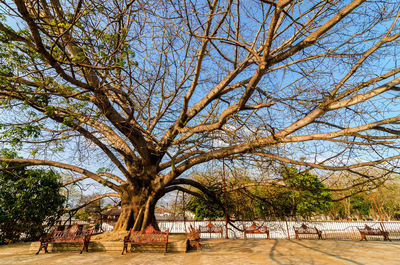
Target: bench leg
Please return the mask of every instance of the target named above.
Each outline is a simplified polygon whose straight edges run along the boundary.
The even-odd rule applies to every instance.
[[[199,240],[188,240],[187,244],[187,248],[188,250],[193,247],[195,246],[197,251],[201,251],[201,249],[200,245]]]
[[[125,254],[124,253],[124,250],[127,254],[127,245],[129,244],[124,243],[123,248],[121,255]]]
[[[46,254],[47,252],[48,254],[47,246],[48,248],[48,242],[41,242],[40,245],[39,250],[34,254],[38,255],[42,248],[43,249],[44,249]]]
[[[384,241],[390,241],[391,243],[390,237],[389,239],[389,234],[388,233],[384,233],[383,235],[384,239]]]
[[[367,241],[367,239],[365,233],[360,233],[361,237],[361,240],[360,241],[364,240]]]
[[[41,241],[39,249],[35,254],[36,255],[38,255],[41,250],[41,249],[45,248],[45,250],[46,254],[48,252],[46,250],[48,249],[46,248],[45,247],[46,243],[42,243]]]
[[[88,248],[89,242],[85,241],[84,240],[82,248],[80,252],[81,255],[83,251],[83,250],[87,250],[85,251],[88,252]]]
[[[34,254],[37,255],[38,255],[40,251],[42,248],[42,244],[41,244],[38,251]]]
[[[200,245],[198,241],[196,241],[196,247],[197,251],[201,251]]]

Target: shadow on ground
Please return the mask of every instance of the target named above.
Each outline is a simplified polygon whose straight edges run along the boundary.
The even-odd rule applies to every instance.
[[[366,242],[350,241],[316,240],[286,240],[282,239],[274,240],[259,239],[243,240],[211,239],[202,241],[202,252],[193,251],[186,253],[130,253],[122,256],[119,251],[111,252],[92,252],[81,254],[69,252],[42,254],[36,255],[29,253],[29,244],[19,244],[4,246],[0,246],[0,264],[38,264],[42,265],[49,264],[110,264],[114,265],[123,264],[150,264],[154,265],[163,264],[215,264],[219,265],[242,264],[346,264],[400,264],[400,258],[399,254],[400,242],[392,242],[370,241]]]

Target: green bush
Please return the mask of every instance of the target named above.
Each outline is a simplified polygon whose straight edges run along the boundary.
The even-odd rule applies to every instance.
[[[22,239],[27,240],[37,240],[43,233],[46,224],[51,224],[60,216],[65,198],[59,192],[62,185],[60,181],[60,176],[54,172],[42,169],[28,169],[15,164],[1,163],[0,168],[0,230],[3,238],[14,241]],[[1,155],[7,157],[16,157],[16,154],[7,150],[1,150]],[[20,238],[23,234],[24,238]]]

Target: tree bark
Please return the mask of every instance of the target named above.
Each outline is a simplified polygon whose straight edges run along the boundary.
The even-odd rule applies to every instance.
[[[132,228],[137,231],[142,230],[151,224],[157,229],[158,229],[154,213],[155,206],[156,202],[155,197],[148,189],[144,188],[139,192],[135,191],[132,189],[127,189],[121,193],[121,214],[114,228],[114,231],[126,231]]]

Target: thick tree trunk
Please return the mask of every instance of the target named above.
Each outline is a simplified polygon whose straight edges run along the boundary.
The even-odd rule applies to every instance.
[[[142,230],[150,224],[152,224],[158,230],[158,226],[155,219],[154,212],[156,200],[154,195],[149,192],[148,189],[144,189],[140,192],[132,190],[127,190],[121,194],[121,214],[114,228],[114,231],[125,231],[134,228],[134,230]]]

